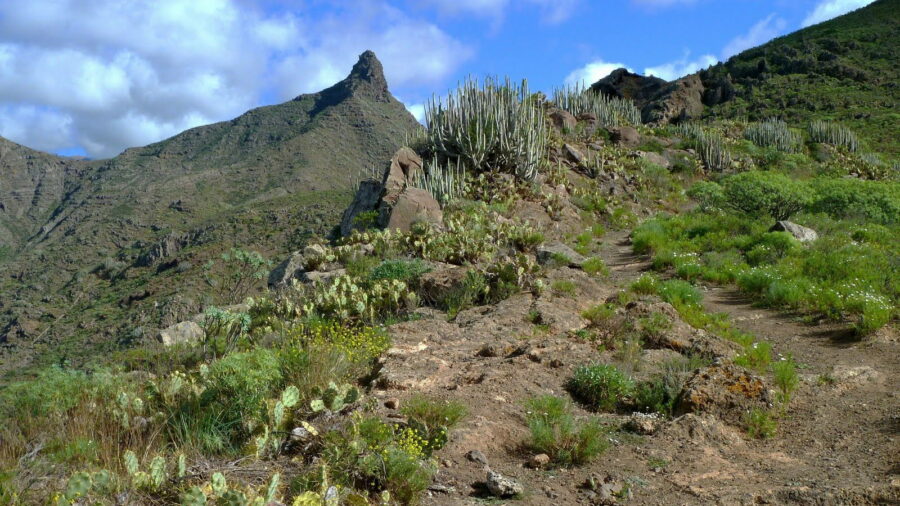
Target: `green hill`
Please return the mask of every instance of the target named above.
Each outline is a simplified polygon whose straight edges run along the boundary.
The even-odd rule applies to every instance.
[[[0,369],[26,365],[29,357],[40,357],[43,362],[73,358],[90,350],[103,349],[144,336],[155,328],[200,309],[204,262],[232,245],[247,245],[266,254],[280,254],[311,234],[326,234],[350,199],[352,180],[361,172],[389,158],[417,122],[389,92],[380,63],[371,51],[363,54],[346,79],[319,93],[302,95],[286,103],[254,109],[232,120],[195,128],[150,146],[130,149],[110,160],[86,161],[48,155],[0,139],[0,317],[0,343],[5,351]]]
[[[803,29],[737,55],[699,74],[707,89],[704,98],[708,117],[743,118],[751,120],[779,117],[791,123],[800,123],[815,119],[824,119],[837,121],[855,130],[872,151],[880,152],[894,159],[900,157],[900,88],[897,84],[900,79],[900,0],[877,0],[869,6],[820,24]]]

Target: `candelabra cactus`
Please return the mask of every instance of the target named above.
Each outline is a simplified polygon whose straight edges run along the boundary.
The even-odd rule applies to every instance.
[[[486,171],[500,171],[514,174],[517,178],[530,181],[535,178],[544,155],[548,139],[543,113],[533,99],[524,80],[521,85],[515,85],[508,78],[503,81],[488,78],[481,85],[474,79],[465,80],[455,92],[442,99],[431,99],[426,108],[426,144],[432,152],[443,159],[458,161],[468,170],[478,173]]]
[[[589,114],[594,115],[601,126],[614,127],[625,124],[637,126],[641,124],[641,114],[632,101],[609,96],[587,90],[580,83],[573,86],[566,86],[554,89],[553,94],[553,102],[560,108],[574,115]]]
[[[856,152],[859,148],[859,142],[854,132],[847,128],[835,123],[817,120],[810,123],[808,130],[811,139],[815,142],[830,144],[839,147],[844,147],[851,152]]]
[[[800,150],[802,143],[802,139],[800,135],[792,131],[784,121],[772,118],[763,122],[750,125],[744,132],[744,137],[760,147],[774,147],[779,150],[789,153],[795,153]]]

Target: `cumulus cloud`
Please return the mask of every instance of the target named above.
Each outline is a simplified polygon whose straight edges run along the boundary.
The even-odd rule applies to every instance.
[[[805,27],[820,23],[849,12],[867,6],[875,0],[823,0],[815,7],[803,21],[802,26]]]
[[[645,68],[644,74],[649,76],[652,75],[669,81],[673,81],[686,75],[692,74],[700,70],[716,64],[719,60],[714,56],[709,54],[703,55],[692,61],[688,52],[681,59],[655,66]]]
[[[268,13],[249,0],[135,0],[127,3],[102,0],[31,0],[0,4],[0,135],[38,149],[57,151],[80,146],[92,157],[109,157],[128,147],[156,141],[197,125],[231,118],[260,103],[261,97],[284,99],[327,87],[345,76],[361,51],[372,48],[380,56],[391,86],[401,87],[436,82],[445,77],[471,54],[471,50],[433,25],[414,18],[377,0],[360,5],[338,2],[329,5],[325,13],[300,10]]]
[[[724,47],[721,58],[726,59],[743,51],[767,42],[775,37],[784,33],[787,25],[786,21],[773,13],[764,19],[753,25],[748,32],[733,39]]]
[[[499,20],[510,6],[516,6],[528,9],[537,7],[543,20],[548,23],[555,24],[562,22],[570,17],[581,0],[523,0],[519,2],[511,0],[419,0],[419,4],[423,3],[435,7],[446,14],[456,15],[465,14]]]
[[[564,80],[567,85],[573,86],[578,85],[586,87],[607,76],[613,71],[619,68],[625,68],[630,72],[634,71],[622,63],[614,63],[597,59],[571,72]]]

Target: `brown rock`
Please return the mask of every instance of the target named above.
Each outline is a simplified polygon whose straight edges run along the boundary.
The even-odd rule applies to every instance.
[[[420,294],[426,302],[434,304],[445,300],[447,296],[462,286],[467,274],[467,269],[462,267],[448,265],[447,267],[433,270],[422,275],[419,280],[420,286]]]
[[[612,142],[613,140],[617,145],[627,147],[637,147],[641,141],[640,135],[634,127],[626,126],[610,129]]]
[[[671,83],[658,92],[649,103],[642,108],[642,118],[645,123],[655,123],[662,124],[683,121],[700,116],[704,111],[703,96],[705,89],[699,76],[695,74],[683,78]]]
[[[552,125],[559,130],[574,130],[577,124],[576,118],[573,115],[566,111],[561,109],[553,109],[549,114],[549,118]]]
[[[532,456],[529,460],[529,467],[536,469],[540,469],[546,467],[550,462],[550,457],[546,454],[541,454]]]
[[[397,397],[393,397],[388,399],[384,402],[384,406],[389,409],[394,410],[395,410],[399,409],[400,405],[400,401]]]
[[[688,413],[709,413],[732,425],[741,425],[744,414],[752,408],[766,408],[770,401],[769,390],[764,380],[750,371],[734,364],[714,365],[698,370],[686,384],[679,398],[675,412],[676,416]]]
[[[411,226],[418,222],[441,223],[443,217],[440,205],[428,191],[417,188],[408,187],[397,196],[392,205],[386,196],[381,203],[380,225],[387,229],[397,229],[403,231],[409,231]]]
[[[382,201],[390,205],[394,205],[407,187],[409,182],[412,178],[416,177],[417,173],[423,170],[423,163],[420,157],[409,147],[402,147],[393,156],[385,173],[382,183],[383,190]]]

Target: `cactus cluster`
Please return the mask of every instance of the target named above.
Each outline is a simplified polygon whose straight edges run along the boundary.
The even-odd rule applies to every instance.
[[[683,123],[678,125],[674,129],[676,134],[683,136],[693,144],[697,151],[699,156],[705,167],[709,170],[721,172],[732,167],[732,157],[726,145],[724,137],[712,130],[706,129],[699,125],[692,123]]]
[[[773,147],[781,151],[789,153],[794,153],[799,152],[802,146],[802,137],[798,134],[792,131],[784,121],[775,118],[771,118],[762,122],[752,124],[745,129],[744,133],[744,137],[758,146],[765,147]]]
[[[496,171],[510,173],[521,179],[531,181],[537,176],[539,166],[543,160],[548,139],[543,113],[532,97],[524,80],[519,86],[507,78],[503,80],[488,78],[482,83],[470,78],[460,84],[456,91],[443,99],[432,98],[426,106],[426,144],[434,154],[444,160],[459,161],[468,172]]]
[[[859,142],[854,132],[847,128],[839,124],[826,121],[817,120],[810,123],[808,128],[808,132],[812,141],[820,143],[829,144],[839,147],[843,147],[852,152],[856,152],[859,148]]]
[[[626,124],[635,126],[642,125],[641,113],[631,100],[612,97],[586,89],[580,84],[553,89],[553,101],[556,106],[576,116],[583,114],[591,114],[595,116],[599,125],[606,127],[614,127]]]
[[[210,481],[202,486],[193,486],[182,494],[180,503],[184,506],[198,506],[210,504],[229,506],[263,506],[269,504],[278,503],[278,492],[281,482],[281,477],[279,473],[274,473],[265,488],[262,492],[249,488],[242,489],[237,487],[231,487],[222,473],[216,472],[211,476]]]
[[[466,190],[466,172],[462,161],[458,157],[455,161],[447,160],[442,163],[438,156],[434,155],[431,161],[426,164],[426,171],[417,171],[409,183],[411,187],[423,189],[429,192],[442,206],[446,206],[450,201],[462,197]]]
[[[344,384],[338,385],[331,381],[328,387],[316,393],[316,398],[310,401],[310,409],[316,413],[326,411],[335,412],[339,412],[345,407],[359,400],[360,396],[360,392],[355,386],[348,384]]]

